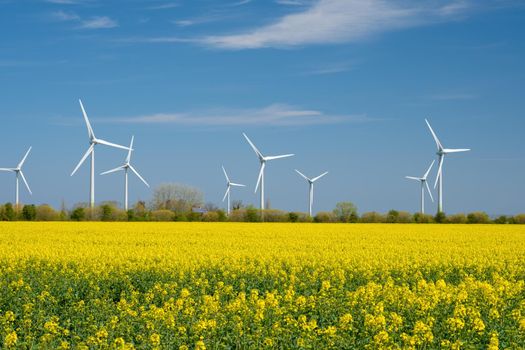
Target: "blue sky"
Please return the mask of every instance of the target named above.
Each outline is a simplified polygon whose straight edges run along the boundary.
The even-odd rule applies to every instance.
[[[88,200],[88,165],[84,165],[74,177],[69,176],[89,144],[78,101],[81,97],[98,137],[126,145],[135,134],[134,165],[153,186],[166,182],[179,182],[202,188],[207,200],[219,204],[226,186],[220,167],[223,163],[233,180],[249,185],[234,192],[232,198],[257,205],[257,196],[253,192],[258,170],[258,159],[242,137],[244,130],[264,154],[296,153],[293,158],[268,163],[266,188],[272,207],[306,212],[308,184],[293,171],[294,167],[313,177],[327,170],[329,174],[316,185],[314,211],[331,210],[338,201],[353,201],[361,211],[419,210],[419,185],[403,178],[407,175],[421,176],[435,156],[435,145],[423,120],[427,116],[446,148],[472,148],[471,152],[448,156],[444,168],[444,209],[448,213],[484,210],[492,214],[525,212],[525,161],[523,84],[525,80],[525,7],[521,1],[503,0],[472,1],[464,0],[441,1],[271,0],[192,1],[0,0],[0,167],[14,167],[30,144],[34,147],[24,170],[34,193],[32,198],[22,189],[22,202],[49,203],[58,207],[63,199],[68,206]],[[123,178],[118,174],[96,177],[96,201],[123,199]],[[97,173],[123,163],[126,152],[100,147],[97,152]],[[0,202],[14,201],[14,175],[0,172]],[[134,177],[130,184],[130,200],[149,199],[152,192]],[[435,212],[435,204],[427,203],[428,212]]]

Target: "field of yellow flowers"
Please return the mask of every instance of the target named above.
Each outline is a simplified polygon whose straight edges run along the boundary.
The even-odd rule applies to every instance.
[[[514,225],[262,224],[231,223],[32,223],[0,223],[0,347],[22,349],[292,349],[348,349],[352,348],[375,349],[521,349],[525,348],[525,226]]]

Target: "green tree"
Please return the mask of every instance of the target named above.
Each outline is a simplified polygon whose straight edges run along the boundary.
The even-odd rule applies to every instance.
[[[6,203],[4,206],[4,220],[9,221],[14,221],[16,217],[16,214],[14,209],[12,203]]]
[[[445,223],[447,220],[446,214],[443,212],[438,212],[434,218],[434,221],[437,223]]]
[[[71,214],[71,220],[77,221],[81,221],[85,220],[86,216],[85,209],[82,207],[78,207],[74,209]]]
[[[31,204],[32,205],[24,205],[22,211],[22,216],[24,220],[29,221],[34,221],[36,217],[36,209],[35,205]]]
[[[204,199],[203,193],[197,188],[181,184],[168,183],[166,184],[161,184],[154,190],[152,202],[153,207],[157,210],[167,209],[179,213],[190,213],[193,207],[198,207],[202,206]]]
[[[357,207],[351,202],[340,202],[338,203],[337,203],[335,208],[333,211],[334,216],[336,217],[338,221],[343,222],[349,223],[350,222],[357,222],[358,218],[357,211]]]

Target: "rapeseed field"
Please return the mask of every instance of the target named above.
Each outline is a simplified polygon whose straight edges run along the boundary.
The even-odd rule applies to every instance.
[[[0,347],[9,349],[384,349],[525,349],[525,227],[516,225],[260,224],[234,223],[18,223],[0,223]]]

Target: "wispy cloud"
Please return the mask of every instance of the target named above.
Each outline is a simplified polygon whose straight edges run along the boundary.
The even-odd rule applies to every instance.
[[[438,2],[429,0],[421,1],[410,0],[404,1],[367,0],[319,0],[303,11],[284,16],[273,23],[237,34],[208,36],[199,41],[206,45],[223,49],[252,49],[272,47],[291,47],[315,44],[332,44],[358,41],[374,35],[389,31],[448,20],[464,12],[469,7],[467,2],[460,0],[449,0],[445,2]]]
[[[322,66],[312,69],[310,69],[304,72],[304,75],[321,75],[334,74],[346,72],[351,70],[355,68],[356,63],[352,62],[341,62],[339,63],[334,63],[326,64]]]
[[[169,3],[164,3],[152,6],[145,8],[148,10],[161,10],[175,8],[180,6],[180,4],[175,2],[167,2]]]
[[[275,0],[275,3],[282,5],[295,6],[299,6],[306,5],[307,2],[304,0]]]
[[[82,20],[81,23],[80,28],[85,29],[104,29],[118,27],[118,22],[106,16],[96,16],[98,17],[93,17],[88,19]]]
[[[271,126],[291,126],[310,125],[329,124],[353,122],[365,122],[375,120],[364,115],[346,115],[330,114],[317,110],[300,108],[286,104],[274,104],[261,108],[243,109],[214,109],[201,111],[178,113],[162,113],[132,117],[106,118],[99,120],[104,122],[115,123],[156,124],[168,124],[218,126],[248,126],[252,125]]]
[[[75,21],[80,20],[80,17],[76,14],[72,12],[58,11],[52,13],[52,17],[57,20],[60,21]]]
[[[46,2],[51,3],[65,5],[71,5],[80,4],[85,2],[85,0],[46,0]]]

